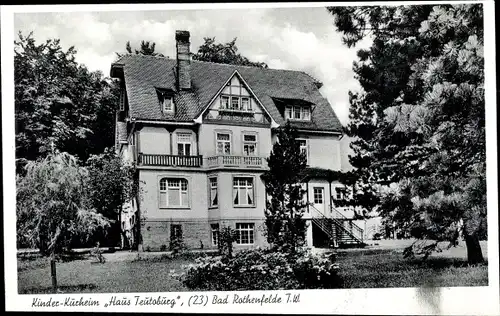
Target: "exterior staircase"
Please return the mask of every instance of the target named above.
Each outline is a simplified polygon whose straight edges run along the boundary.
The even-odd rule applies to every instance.
[[[310,209],[312,212],[312,216],[311,221],[328,236],[334,247],[344,248],[349,247],[361,247],[365,246],[363,239],[363,229],[356,225],[352,220],[346,217],[332,206],[332,216],[326,216],[314,207],[311,204]]]

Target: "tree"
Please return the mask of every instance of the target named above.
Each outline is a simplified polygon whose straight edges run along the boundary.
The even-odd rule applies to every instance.
[[[297,131],[287,122],[286,126],[278,128],[277,133],[277,141],[274,145],[269,158],[267,158],[269,169],[262,177],[265,183],[267,195],[271,198],[267,200],[267,206],[265,212],[266,218],[265,222],[266,228],[266,235],[268,242],[278,249],[295,251],[298,246],[302,245],[305,239],[306,224],[303,215],[306,204],[303,198],[305,191],[302,187],[303,179],[303,175],[306,168],[306,154],[300,150],[300,145],[297,139]]]
[[[109,226],[109,221],[103,216],[91,208],[85,186],[88,174],[87,170],[77,164],[77,159],[66,153],[56,153],[52,152],[42,159],[28,162],[26,166],[26,172],[24,176],[18,175],[16,180],[17,188],[17,202],[16,206],[17,214],[17,230],[18,242],[38,249],[42,255],[50,258],[53,289],[57,289],[57,282],[55,268],[56,257],[62,253],[69,245],[73,237],[78,236],[88,239],[96,231]]]
[[[134,49],[133,51],[131,46],[130,41],[127,41],[126,46],[126,50],[128,54],[136,54],[147,55],[152,56],[165,57],[164,55],[160,53],[156,53],[155,50],[156,43],[142,40],[140,46],[140,50]],[[120,53],[116,53],[119,58],[125,54]]]
[[[87,160],[88,170],[88,180],[87,189],[90,204],[98,213],[103,215],[113,223],[108,233],[108,243],[115,245],[120,241],[120,237],[125,238],[124,232],[121,231],[121,221],[122,207],[124,203],[133,199],[137,196],[139,188],[138,182],[136,176],[136,170],[134,166],[125,164],[121,157],[116,154],[113,148],[108,148],[101,154],[97,155],[93,155]]]
[[[219,43],[215,43],[215,37],[211,38],[205,37],[204,42],[198,49],[197,53],[193,54],[193,59],[195,60],[226,64],[250,66],[262,68],[268,68],[267,64],[260,62],[252,62],[247,58],[238,53],[238,49],[236,45],[236,38],[229,42],[224,44]]]
[[[351,47],[369,34],[374,41],[370,49],[358,50],[359,62],[355,63],[353,69],[363,89],[361,93],[350,93],[350,121],[346,130],[348,135],[357,138],[351,145],[356,155],[350,159],[365,184],[374,188],[373,193],[380,201],[381,214],[392,221],[400,230],[409,232],[415,237],[449,241],[454,245],[461,231],[466,242],[469,263],[483,262],[479,241],[480,234],[484,232],[486,223],[484,91],[483,25],[482,8],[480,4],[457,5],[327,8],[335,17],[335,27],[344,34],[343,42]]]
[[[63,52],[59,39],[50,40],[38,45],[30,34],[26,37],[19,33],[19,40],[15,41],[14,72],[15,96],[16,148],[16,157],[20,168],[28,160],[35,160],[48,154],[52,145],[59,150],[76,156],[84,162],[90,154],[102,152],[105,148],[114,145],[114,111],[118,103],[118,88],[115,82],[104,78],[100,72],[91,72],[84,66],[75,61],[76,50],[72,47]]]

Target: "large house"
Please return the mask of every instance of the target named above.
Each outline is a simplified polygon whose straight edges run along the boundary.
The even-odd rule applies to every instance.
[[[111,65],[111,76],[120,79],[122,90],[119,109],[116,115],[116,149],[124,159],[136,163],[142,189],[138,197],[123,209],[122,227],[131,239],[140,235],[142,249],[151,251],[166,249],[174,238],[181,237],[188,248],[216,248],[220,229],[229,225],[240,233],[235,247],[265,246],[264,228],[266,193],[261,175],[267,170],[266,160],[276,139],[275,129],[289,121],[299,132],[301,149],[307,153],[308,175],[303,186],[307,191],[305,198],[309,204],[304,218],[308,220],[307,245],[317,247],[347,244],[361,244],[365,235],[347,212],[335,208],[335,198],[341,198],[343,186],[330,176],[329,171],[341,169],[343,159],[340,141],[343,136],[341,124],[329,103],[318,91],[322,84],[304,72],[212,63],[191,60],[189,31],[176,31],[176,59],[139,55],[124,55]]]

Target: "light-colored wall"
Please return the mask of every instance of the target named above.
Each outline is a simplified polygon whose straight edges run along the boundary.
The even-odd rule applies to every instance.
[[[340,170],[341,166],[340,144],[338,136],[332,135],[327,135],[323,136],[317,135],[300,135],[299,137],[307,140],[308,144],[309,153],[308,162],[309,167],[315,167],[328,169],[335,170]]]
[[[142,194],[143,198],[141,202],[141,212],[148,220],[183,219],[191,218],[192,219],[201,218],[208,219],[208,194],[207,177],[206,173],[200,172],[172,171],[141,170],[139,176],[141,182]],[[189,208],[161,208],[159,204],[159,182],[162,177],[185,178],[188,182]]]
[[[330,208],[331,199],[330,198],[330,187],[329,182],[325,180],[314,179],[309,181],[308,186],[308,192],[307,192],[311,206],[309,207],[309,211],[304,212],[304,218],[311,218],[311,216],[318,217],[316,211],[312,208],[314,207],[326,216],[330,216],[331,213]],[[317,187],[323,188],[323,209],[318,209],[319,206],[314,206],[314,188]],[[333,191],[333,184],[332,186],[332,193]]]
[[[199,135],[199,146],[200,154],[205,157],[216,156],[216,132],[227,132],[231,134],[231,139],[232,155],[243,155],[243,133],[253,133],[257,135],[258,149],[257,156],[268,157],[271,150],[271,130],[267,128],[240,126],[219,125],[213,124],[204,124],[200,126]]]
[[[256,219],[265,217],[264,211],[265,205],[265,186],[263,182],[260,178],[260,173],[239,172],[235,171],[233,172],[218,172],[219,202],[218,212],[221,218],[230,219],[235,219],[254,218]],[[235,206],[233,202],[233,178],[238,176],[245,177],[252,177],[254,182],[254,207],[245,207]]]
[[[178,151],[177,144],[177,133],[191,133],[191,155],[197,155],[197,139],[196,134],[193,130],[186,128],[177,128],[172,133],[172,153],[170,150],[170,136],[168,131],[163,127],[144,127],[138,132],[139,138],[139,152],[146,154],[170,154],[177,155]]]
[[[146,126],[141,129],[138,133],[138,151],[147,154],[170,154],[170,139],[168,131],[163,127],[156,127]]]

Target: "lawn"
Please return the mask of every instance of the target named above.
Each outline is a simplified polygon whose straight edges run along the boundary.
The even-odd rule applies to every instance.
[[[343,252],[339,252],[337,257],[340,268],[340,275],[344,283],[343,288],[374,288],[397,287],[427,287],[482,286],[488,286],[488,269],[487,264],[473,267],[468,266],[465,259],[443,256],[431,256],[426,260],[416,259],[410,260],[404,259],[402,253],[396,250],[384,249],[382,250],[374,250]]]
[[[419,259],[410,260],[402,258],[402,245],[388,247],[381,242],[381,246],[364,249],[338,250],[337,259],[340,266],[340,275],[343,280],[342,288],[418,287],[425,286],[488,286],[488,265],[467,266],[465,248],[462,246],[431,255],[425,262]],[[168,259],[160,256],[156,256],[141,260],[133,260],[130,256],[120,259],[124,253],[108,254],[108,261],[104,264],[93,263],[93,259],[83,256],[74,260],[57,263],[58,285],[63,292],[96,293],[125,292],[153,292],[188,291],[181,283],[170,276],[171,269],[178,271],[182,265],[192,263],[192,258],[184,258]],[[50,268],[47,259],[35,258],[37,259],[18,259],[18,285],[20,294],[31,293],[51,293]],[[487,250],[486,243],[482,243],[483,254],[487,259]]]
[[[178,270],[182,265],[193,262],[188,259],[180,259],[170,260],[166,259],[156,260],[108,261],[104,264],[94,263],[92,258],[84,257],[78,260],[57,263],[57,277],[59,289],[66,293],[105,293],[122,292],[126,293],[139,292],[155,292],[184,291],[188,290],[180,282],[170,277],[170,269]],[[46,259],[37,258],[33,260],[18,259],[18,288],[20,294],[51,293],[51,287],[50,266]]]

